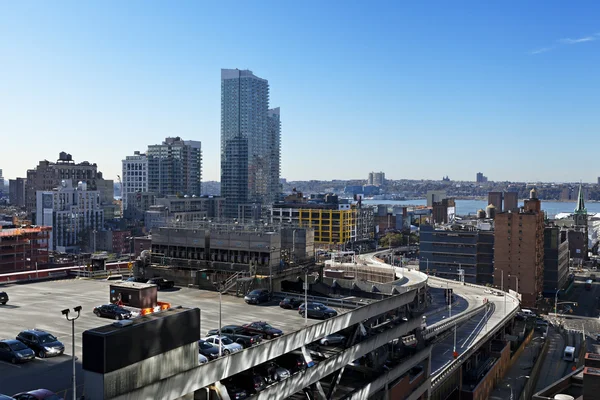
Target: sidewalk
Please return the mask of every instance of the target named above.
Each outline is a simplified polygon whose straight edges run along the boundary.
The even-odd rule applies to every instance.
[[[490,395],[490,400],[518,400],[526,383],[531,370],[542,348],[543,344],[539,339],[529,343],[519,357],[508,371],[505,376],[497,385]]]

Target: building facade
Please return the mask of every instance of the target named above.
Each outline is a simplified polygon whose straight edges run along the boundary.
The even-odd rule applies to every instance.
[[[369,185],[382,186],[385,184],[385,173],[383,172],[370,172],[368,176],[367,184]]]
[[[49,251],[70,252],[78,252],[82,248],[92,249],[93,245],[88,238],[90,232],[103,230],[104,212],[100,203],[101,193],[96,190],[88,190],[85,183],[80,182],[77,187],[73,187],[71,180],[63,180],[60,187],[52,191],[37,191],[37,208],[38,224],[52,227],[48,247]]]
[[[544,230],[544,275],[543,288],[545,296],[552,296],[559,290],[563,288],[568,279],[569,271],[569,245],[567,237],[567,231],[557,226],[547,226]]]
[[[148,159],[146,154],[135,151],[133,156],[127,156],[122,162],[122,180],[121,195],[123,203],[123,211],[127,210],[129,194],[139,192],[148,192]]]
[[[525,205],[517,212],[505,212],[496,214],[495,223],[495,257],[494,286],[503,287],[505,291],[509,289],[516,290],[518,279],[519,292],[522,296],[522,306],[535,309],[542,294],[544,275],[543,271],[544,265],[544,214],[541,210],[541,203],[537,196],[536,190],[532,189],[530,193],[530,199],[525,200]]]
[[[3,229],[0,224],[0,273],[6,273],[26,271],[28,270],[34,272],[37,267],[48,263],[48,246],[52,227],[41,226],[10,228]]]
[[[250,70],[221,69],[221,195],[226,198],[225,218],[246,218],[239,213],[251,209],[262,209],[258,207],[249,207],[248,204],[271,204],[279,198],[280,188],[279,182],[280,162],[280,129],[281,125],[279,108],[269,110],[269,85],[267,80],[257,77]]]
[[[183,140],[179,137],[169,137],[161,144],[153,145],[149,145],[147,150],[148,172],[148,191],[157,193],[159,197],[171,195],[191,195],[201,196],[202,160],[201,143],[198,141],[187,141]]]
[[[476,175],[476,183],[484,183],[488,182],[488,178],[481,172],[478,172]]]
[[[9,180],[9,200],[10,204],[19,207],[24,208],[26,204],[25,202],[26,178],[17,178],[13,180]]]
[[[40,162],[36,168],[27,171],[26,188],[26,193],[25,197],[26,205],[26,210],[29,216],[35,224],[40,225],[36,218],[36,214],[38,207],[36,203],[38,191],[51,191],[59,187],[64,179],[73,182],[84,182],[88,190],[101,190],[101,204],[109,207],[113,207],[112,201],[114,197],[114,188],[113,181],[104,179],[101,172],[97,170],[97,165],[84,161],[80,163],[75,163],[71,155],[64,152],[60,152],[58,160],[54,163],[46,160]]]
[[[454,229],[436,229],[430,225],[422,225],[420,229],[419,248],[420,259],[419,268],[422,272],[448,279],[459,280],[464,279],[465,282],[480,284],[493,283],[494,255],[494,232],[490,230],[481,230],[474,226],[454,226]]]

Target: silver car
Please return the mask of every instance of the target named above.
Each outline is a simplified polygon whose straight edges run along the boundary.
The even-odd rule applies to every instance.
[[[325,336],[321,339],[320,340],[320,344],[326,346],[330,345],[331,344],[338,344],[343,343],[346,341],[346,337],[342,335],[336,333]]]
[[[204,338],[203,340],[218,349],[220,345],[222,348],[222,353],[225,355],[243,350],[243,347],[239,344],[232,341],[229,337],[225,336],[218,337],[218,335],[214,335]]]

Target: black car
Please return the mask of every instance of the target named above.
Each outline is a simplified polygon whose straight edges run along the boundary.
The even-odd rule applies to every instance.
[[[142,283],[146,283],[148,280],[146,278],[134,277],[130,277],[126,279],[125,282]]]
[[[0,292],[0,304],[4,305],[8,302],[9,298],[7,293],[5,292]]]
[[[273,327],[266,322],[262,321],[258,321],[243,325],[243,328],[248,332],[252,334],[260,335],[263,339],[270,339],[278,337],[284,334],[282,331]]]
[[[53,335],[45,331],[36,329],[32,329],[30,330],[26,330],[19,333],[16,338],[34,351],[39,358],[43,358],[61,355],[64,353],[64,345]]]
[[[108,304],[106,305],[102,305],[94,308],[93,311],[94,314],[99,317],[109,318],[118,320],[129,319],[132,317],[132,312],[115,304]]]
[[[290,371],[292,374],[298,372],[306,370],[307,365],[304,357],[302,354],[291,352],[293,353],[287,353],[277,358],[277,363],[282,367]]]
[[[0,359],[12,362],[13,364],[26,362],[34,359],[35,355],[34,351],[21,342],[17,340],[0,340]]]
[[[235,381],[231,378],[222,381],[222,382],[226,388],[228,393],[231,400],[242,400],[247,398],[248,394],[246,390],[238,386]]]
[[[338,315],[337,311],[320,303],[311,303],[309,302],[307,307],[303,304],[299,307],[299,314],[304,317],[306,312],[308,313],[308,318],[327,319]],[[304,311],[306,307],[307,311]]]
[[[267,302],[271,300],[271,294],[268,290],[264,289],[256,289],[247,294],[244,298],[245,302],[248,304],[259,304],[265,302]]]
[[[154,277],[156,278],[149,279],[146,283],[151,284],[157,285],[158,289],[159,290],[170,289],[174,287],[174,281],[158,277]]]
[[[235,381],[238,386],[244,389],[249,393],[258,393],[265,389],[267,384],[265,378],[260,375],[260,374],[253,370],[247,370],[235,376]]]
[[[214,359],[218,358],[219,354],[219,352],[218,348],[213,346],[209,343],[203,340],[199,340],[198,342],[199,348],[199,353],[203,355],[210,361],[214,360]]]
[[[303,304],[303,301],[299,299],[286,297],[279,304],[280,307],[286,309],[293,309],[297,310],[300,305]]]

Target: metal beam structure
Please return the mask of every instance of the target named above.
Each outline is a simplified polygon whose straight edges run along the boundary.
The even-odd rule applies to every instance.
[[[277,339],[264,342],[258,345],[199,366],[192,369],[142,387],[124,388],[120,395],[112,398],[119,400],[150,400],[159,398],[163,400],[173,400],[193,392],[199,389],[295,350],[322,338],[327,335],[338,332],[350,326],[356,325],[376,315],[380,315],[404,306],[414,301],[417,294],[416,287],[406,288],[405,293],[390,297],[355,309],[322,322],[283,336]],[[385,338],[389,341],[405,334],[418,327],[421,319],[414,319],[373,338]],[[370,339],[355,346],[356,350],[364,348]],[[388,338],[391,332],[395,332],[397,336]],[[344,365],[354,360],[354,357]],[[296,391],[302,390],[301,386]]]

